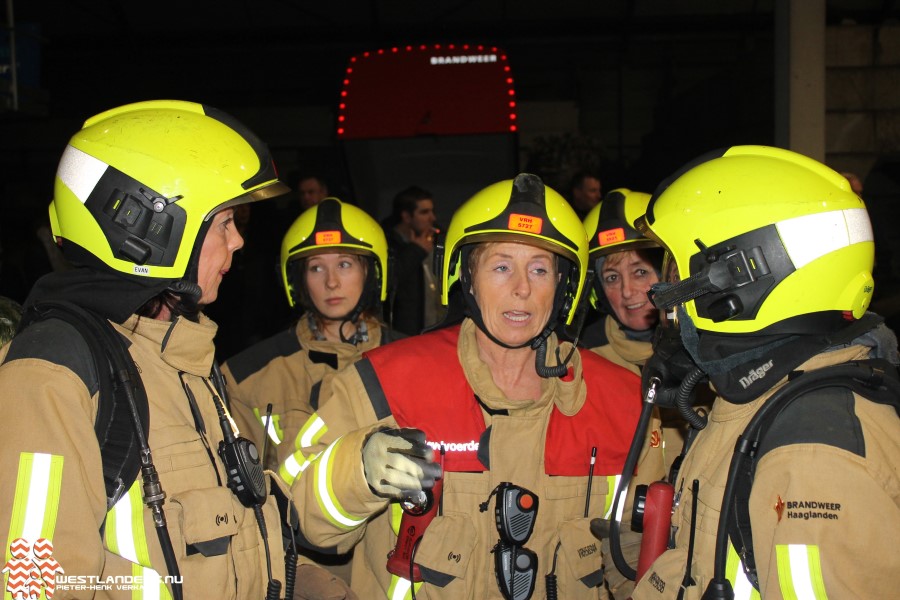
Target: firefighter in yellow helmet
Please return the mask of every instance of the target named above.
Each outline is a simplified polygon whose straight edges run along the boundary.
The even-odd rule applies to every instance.
[[[262,598],[287,594],[279,501],[287,507],[291,499],[283,483],[264,475],[256,453],[230,422],[218,369],[213,363],[215,326],[201,311],[212,301],[242,239],[233,226],[233,206],[285,193],[265,144],[235,119],[211,107],[190,102],[162,100],[124,105],[90,118],[70,140],[59,163],[50,214],[53,234],[74,269],[39,279],[26,302],[22,330],[0,352],[0,438],[0,528],[3,548],[32,548],[48,595],[86,598],[134,595],[168,598]]]
[[[718,395],[707,419],[692,413],[689,404],[679,406],[699,431],[675,482],[674,545],[653,563],[634,591],[634,599],[687,598],[875,598],[893,596],[898,582],[895,555],[879,542],[887,531],[900,531],[900,430],[896,339],[867,308],[872,294],[873,234],[865,207],[844,177],[810,158],[786,150],[759,146],[737,146],[698,158],[659,188],[636,226],[665,249],[663,280],[651,293],[655,304],[665,312],[665,328],[678,338],[697,367],[685,376],[679,395],[700,376],[708,375]]]
[[[322,378],[360,360],[364,353],[396,339],[397,335],[381,322],[381,303],[385,298],[388,272],[386,239],[380,225],[362,209],[334,198],[327,199],[303,212],[290,227],[282,242],[281,268],[288,304],[304,311],[296,324],[284,331],[247,349],[228,360],[223,368],[229,387],[236,421],[260,446],[264,441],[264,423],[268,423],[268,447],[273,449],[268,462],[290,483],[299,475],[300,464],[293,460],[293,452],[302,445],[300,430],[317,406]],[[315,586],[331,590],[329,597],[354,597],[341,580],[349,579],[348,556],[324,556],[322,552],[307,547],[301,554],[329,567],[332,573],[342,579],[311,579],[322,575],[300,570],[301,591],[308,593]]]
[[[301,516],[303,532],[313,543],[355,549],[351,583],[354,590],[368,598],[456,598],[545,597],[548,574],[560,598],[606,598],[601,547],[589,530],[590,518],[607,514],[639,410],[639,378],[593,354],[556,339],[555,327],[571,320],[584,285],[588,257],[586,236],[580,221],[564,199],[534,175],[522,174],[482,189],[456,210],[436,257],[444,304],[460,299],[464,314],[462,321],[367,352],[363,359],[324,382],[318,407],[301,431],[301,445],[292,457],[301,467],[291,490],[306,509]]]

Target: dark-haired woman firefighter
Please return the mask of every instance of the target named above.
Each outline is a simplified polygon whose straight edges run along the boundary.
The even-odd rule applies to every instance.
[[[483,189],[460,207],[453,216],[439,260],[444,304],[448,303],[451,285],[457,286],[467,315],[460,323],[367,352],[363,360],[337,374],[323,391],[317,410],[301,431],[302,445],[293,458],[303,467],[292,488],[304,504],[303,531],[316,544],[355,547],[352,587],[369,598],[461,598],[476,599],[544,597],[547,585],[562,598],[606,598],[603,551],[589,529],[590,518],[607,515],[640,409],[638,377],[624,369],[556,338],[555,326],[570,321],[584,286],[588,245],[581,222],[564,199],[534,175],[524,174]],[[432,519],[425,530],[404,521],[401,499],[411,501],[424,488],[433,488]],[[404,505],[414,512],[414,501]]]
[[[16,556],[7,584],[24,575],[50,598],[173,598],[259,599],[281,595],[274,582],[286,583],[281,521],[273,492],[279,482],[265,475],[229,420],[213,360],[216,326],[201,311],[216,298],[219,285],[243,239],[233,225],[233,206],[285,193],[265,144],[232,117],[205,105],[179,101],[148,101],[115,108],[89,119],[71,139],[59,163],[50,215],[53,233],[74,268],[39,279],[26,303],[25,326],[0,353],[0,528],[6,559]],[[247,470],[231,472],[236,452],[248,459]],[[37,597],[33,587],[20,597]]]

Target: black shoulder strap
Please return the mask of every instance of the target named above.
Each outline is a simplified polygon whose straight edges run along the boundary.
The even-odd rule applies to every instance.
[[[758,576],[754,555],[749,506],[750,495],[761,443],[763,438],[779,416],[784,413],[788,405],[812,391],[840,388],[847,389],[873,402],[892,406],[900,417],[900,377],[895,367],[882,358],[848,363],[810,372],[796,374],[783,389],[790,387],[787,393],[772,397],[759,411],[767,410],[768,416],[760,420],[755,431],[750,431],[754,428],[755,418],[746,428],[741,438],[752,443],[753,450],[745,460],[732,462],[732,468],[737,471],[728,475],[735,478],[733,498],[723,500],[723,514],[719,517],[727,520],[728,537],[741,559],[744,572],[755,589],[759,590]]]
[[[94,427],[101,454],[108,511],[125,494],[140,472],[141,460],[140,438],[137,434],[135,420],[139,421],[145,441],[149,431],[149,404],[143,384],[123,339],[107,320],[94,313],[69,302],[44,302],[30,307],[23,316],[19,332],[32,323],[49,319],[58,319],[74,327],[88,346],[97,373],[98,407]],[[129,385],[137,406],[133,409],[125,387]]]

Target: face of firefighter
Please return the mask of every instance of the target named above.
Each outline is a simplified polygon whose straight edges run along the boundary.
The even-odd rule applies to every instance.
[[[224,276],[230,269],[234,252],[242,247],[244,242],[234,223],[234,211],[231,207],[221,211],[214,215],[212,222],[204,239],[199,258],[198,277],[198,283],[202,292],[199,305],[207,305],[211,303],[217,298],[218,290]]]
[[[511,346],[516,346],[527,342],[539,334],[549,320],[558,279],[555,255],[539,247],[519,243],[497,242],[483,244],[474,262],[472,275],[473,293],[479,307],[485,327],[494,337]]]
[[[331,253],[312,256],[307,262],[304,275],[307,292],[317,311],[327,319],[341,319],[350,313],[356,306],[363,291],[366,273],[363,260],[358,255],[346,253]]]
[[[649,299],[647,293],[651,286],[659,281],[656,271],[651,263],[632,250],[609,254],[604,261],[600,276],[604,292],[620,323],[631,329],[641,331],[649,329],[656,325],[659,317],[659,312]]]

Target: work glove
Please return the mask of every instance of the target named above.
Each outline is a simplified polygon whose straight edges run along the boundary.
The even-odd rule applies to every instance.
[[[343,580],[321,567],[311,564],[300,564],[297,569],[296,585],[293,600],[358,600],[358,597]]]
[[[373,491],[380,496],[393,499],[408,500],[417,498],[422,490],[432,488],[436,479],[441,476],[441,467],[433,461],[434,451],[426,445],[424,432],[411,428],[387,429],[371,433],[363,445],[363,463],[366,479]]]

